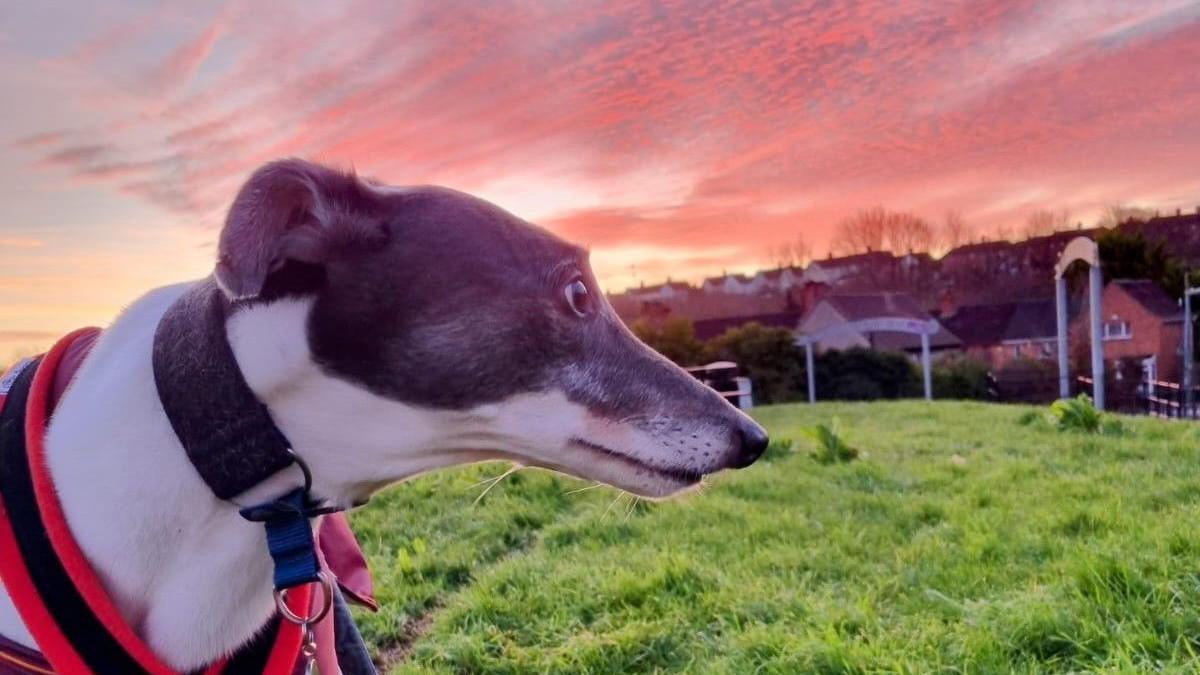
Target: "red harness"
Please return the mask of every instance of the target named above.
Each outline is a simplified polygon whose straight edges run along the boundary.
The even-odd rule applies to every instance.
[[[20,394],[25,401],[23,438],[28,467],[3,467],[5,477],[12,470],[25,471],[32,486],[29,502],[34,502],[43,527],[42,545],[48,544],[69,581],[99,625],[141,672],[157,675],[175,675],[125,622],[70,532],[45,461],[44,433],[55,402],[72,374],[99,334],[99,329],[81,329],[64,337],[35,365],[18,366],[3,378],[0,400],[1,420],[8,422],[11,411],[5,410],[12,380],[29,387]],[[115,670],[111,661],[106,662],[103,649],[88,649],[78,638],[80,619],[76,616],[63,616],[44,597],[59,592],[45,584],[44,559],[29,560],[29,536],[19,537],[4,497],[13,493],[0,493],[0,576],[23,621],[54,672],[68,675],[116,672],[128,672],[127,667]],[[260,664],[265,656],[265,668],[254,670],[269,675],[290,675],[296,665],[303,637],[300,627],[288,622],[279,622],[271,643],[258,645]],[[295,613],[304,614],[310,603],[311,587],[302,585],[288,594],[288,605]],[[205,670],[205,675],[245,673],[244,666],[236,665],[241,653],[217,663]],[[11,666],[21,662],[29,673],[49,673],[41,663],[28,663],[28,655],[14,654],[6,660]],[[0,673],[4,672],[5,659],[0,658]],[[0,424],[0,442],[4,442],[3,428]]]

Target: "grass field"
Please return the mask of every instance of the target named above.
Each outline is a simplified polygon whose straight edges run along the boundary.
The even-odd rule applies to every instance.
[[[1200,644],[1200,434],[1195,426],[1144,419],[1126,420],[1127,435],[1115,437],[1061,433],[1027,414],[1028,408],[962,403],[901,402],[768,407],[755,411],[777,439],[795,439],[795,452],[779,446],[751,469],[718,476],[704,492],[661,504],[638,503],[613,491],[531,470],[510,475],[473,505],[486,486],[476,483],[507,468],[496,465],[441,472],[387,491],[353,518],[373,563],[384,611],[360,617],[363,630],[391,672],[608,673],[645,672],[753,673],[925,673],[1198,671]],[[866,454],[849,464],[821,465],[810,459],[802,427],[839,416],[844,436]]]

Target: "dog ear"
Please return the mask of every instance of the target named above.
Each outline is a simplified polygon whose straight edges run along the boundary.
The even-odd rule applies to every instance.
[[[341,243],[365,239],[377,239],[384,234],[379,219],[372,217],[372,191],[351,173],[345,173],[299,159],[284,159],[267,164],[256,171],[240,189],[230,208],[219,241],[215,276],[219,285],[232,300],[258,297],[271,273],[290,260],[313,264],[326,263],[331,250]]]

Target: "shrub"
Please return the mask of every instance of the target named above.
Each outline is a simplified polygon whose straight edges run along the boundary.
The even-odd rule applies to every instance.
[[[815,365],[818,397],[822,399],[863,400],[888,399],[918,396],[921,390],[921,381],[918,368],[907,355],[897,352],[876,351],[857,347],[844,350],[829,350],[817,356]]]
[[[1123,431],[1123,426],[1118,419],[1101,411],[1094,406],[1090,398],[1084,393],[1075,398],[1056,401],[1050,406],[1050,420],[1059,431],[1074,431],[1086,433],[1096,433],[1108,435],[1120,435]]]
[[[940,359],[933,364],[932,375],[934,396],[938,398],[955,399],[987,399],[992,397],[989,368],[987,363],[977,358],[965,355],[955,355]]]
[[[751,378],[753,384],[755,402],[764,404],[798,400],[805,395],[803,371],[803,350],[796,345],[793,334],[786,329],[765,327],[760,324],[752,322],[739,327],[730,329],[712,341],[710,347],[713,356],[718,359],[727,359],[737,363],[742,374]]]
[[[859,456],[859,451],[847,444],[840,434],[840,420],[836,416],[829,424],[819,423],[802,431],[815,443],[815,448],[811,454],[814,459],[822,464],[831,464],[837,462],[849,462]]]
[[[995,373],[995,381],[998,398],[1003,401],[1020,401],[1040,403],[1047,403],[1054,400],[1058,395],[1057,366],[1050,361],[1021,357],[1009,361]]]
[[[669,318],[659,326],[641,318],[631,325],[631,329],[637,337],[653,349],[677,364],[684,367],[699,365],[705,361],[707,356],[705,344],[696,337],[693,322],[689,319],[681,317]]]

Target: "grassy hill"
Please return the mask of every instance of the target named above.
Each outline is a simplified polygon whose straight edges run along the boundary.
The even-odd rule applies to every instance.
[[[1060,433],[1024,408],[964,403],[899,402],[778,406],[755,411],[777,439],[795,439],[795,452],[779,446],[751,469],[718,476],[704,492],[658,505],[638,502],[617,492],[531,470],[515,473],[473,502],[506,467],[495,465],[440,472],[388,491],[353,517],[372,561],[385,610],[360,617],[364,631],[392,672],[446,672],[957,673],[1162,670],[1193,673],[1200,644],[1200,434],[1193,425],[1144,419],[1128,420],[1122,437]],[[866,454],[850,464],[822,465],[812,460],[801,428],[839,416],[845,438]]]

